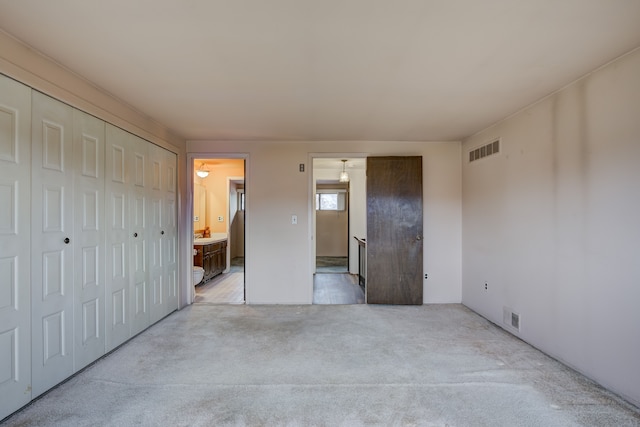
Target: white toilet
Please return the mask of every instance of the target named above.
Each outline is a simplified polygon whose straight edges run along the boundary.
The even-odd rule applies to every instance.
[[[202,280],[204,276],[204,269],[201,267],[197,266],[193,266],[193,284],[194,286],[200,283]]]
[[[195,301],[196,292],[195,290],[195,286],[201,282],[204,276],[204,269],[201,267],[197,266],[193,266],[193,284],[192,301]]]

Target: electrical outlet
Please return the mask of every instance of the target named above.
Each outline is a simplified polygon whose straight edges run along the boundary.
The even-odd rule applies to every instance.
[[[198,222],[199,220],[199,216],[194,216],[194,222]]]
[[[489,283],[485,282],[484,287],[485,291],[488,290],[488,284]]]
[[[223,222],[224,220],[223,216],[218,216],[218,220],[219,222]]]
[[[426,273],[425,272],[424,277],[425,280],[428,279],[428,274]]]

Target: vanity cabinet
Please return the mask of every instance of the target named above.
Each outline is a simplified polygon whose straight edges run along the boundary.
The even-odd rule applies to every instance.
[[[227,241],[224,240],[219,242],[203,245],[195,245],[196,253],[194,257],[194,265],[201,266],[204,270],[204,276],[203,281],[205,282],[226,270],[226,255]]]

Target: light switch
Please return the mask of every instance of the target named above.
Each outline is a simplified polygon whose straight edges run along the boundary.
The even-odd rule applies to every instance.
[[[292,215],[291,218],[291,224],[293,225],[297,225],[298,220],[297,215]]]

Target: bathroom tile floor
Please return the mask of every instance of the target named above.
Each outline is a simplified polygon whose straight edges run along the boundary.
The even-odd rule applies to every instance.
[[[206,283],[196,286],[196,297],[194,303],[203,304],[244,304],[244,273],[238,272],[233,273],[226,273],[218,275]]]

